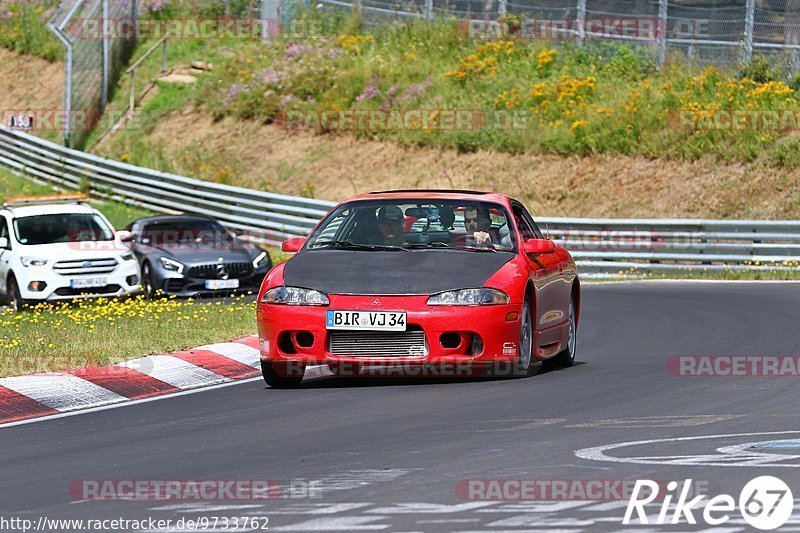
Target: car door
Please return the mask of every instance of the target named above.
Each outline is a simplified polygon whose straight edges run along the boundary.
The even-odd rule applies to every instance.
[[[534,328],[538,331],[538,347],[544,347],[542,355],[553,355],[549,352],[548,347],[556,349],[562,340],[563,324],[567,317],[569,293],[565,291],[562,269],[563,261],[559,247],[555,253],[550,253],[527,256],[531,270],[530,276],[534,283],[537,294]],[[522,241],[521,246],[526,240],[545,238],[526,209],[521,204],[513,203],[512,207],[515,220],[517,224]]]
[[[6,294],[7,290],[6,283],[10,265],[11,253],[9,249],[0,249],[0,293]],[[11,244],[8,221],[4,215],[0,213],[0,238],[6,238],[10,247]]]

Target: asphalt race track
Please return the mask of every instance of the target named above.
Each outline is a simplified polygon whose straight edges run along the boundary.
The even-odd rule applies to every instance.
[[[577,367],[539,374],[526,379],[439,380],[319,378],[296,390],[271,390],[260,379],[191,394],[0,429],[0,516],[25,518],[128,519],[173,519],[207,517],[268,517],[270,531],[685,531],[691,526],[621,526],[627,499],[505,500],[470,499],[455,490],[469,480],[696,480],[712,494],[728,493],[737,498],[746,482],[759,475],[777,475],[800,495],[800,436],[798,377],[679,377],[667,372],[667,359],[674,355],[799,355],[800,283],[654,283],[591,284],[584,287]],[[82,501],[69,494],[70,485],[81,480],[244,480],[271,479],[297,490],[270,501]],[[752,453],[754,442],[786,440],[786,448]],[[739,514],[719,531],[749,531]],[[782,530],[800,530],[800,504]],[[603,450],[597,447],[637,441],[655,441]],[[302,492],[312,485],[314,499]],[[708,437],[680,441],[675,437]]]

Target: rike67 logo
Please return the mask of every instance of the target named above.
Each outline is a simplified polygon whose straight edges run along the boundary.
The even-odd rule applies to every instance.
[[[702,513],[702,518],[708,525],[717,526],[723,524],[734,518],[737,511],[748,525],[760,530],[773,530],[785,524],[792,514],[794,501],[791,490],[781,479],[771,476],[759,476],[748,482],[739,494],[738,503],[732,495],[722,494],[712,497],[701,494],[689,499],[692,488],[692,479],[686,479],[681,487],[676,481],[669,482],[657,517],[648,516],[645,506],[652,503],[659,495],[659,484],[655,481],[637,479],[622,522],[624,525],[665,524],[680,524],[684,519],[687,524],[696,524],[695,512]],[[635,511],[639,521],[631,521]],[[707,500],[704,505],[700,505],[703,500]]]

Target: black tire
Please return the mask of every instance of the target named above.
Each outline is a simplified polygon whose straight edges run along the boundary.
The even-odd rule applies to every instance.
[[[574,365],[577,346],[577,329],[574,311],[575,307],[573,299],[570,303],[568,314],[569,316],[570,327],[566,348],[551,358],[543,361],[544,368],[549,370],[554,369],[570,367]]]
[[[273,388],[293,388],[299,386],[302,381],[305,369],[305,365],[300,363],[275,363],[261,360],[261,364],[262,374],[266,384]]]
[[[144,294],[147,299],[156,299],[159,297],[159,293],[155,286],[153,282],[152,273],[152,268],[148,262],[144,262],[142,266],[142,286]]]
[[[531,375],[534,367],[533,354],[534,349],[533,344],[534,335],[533,334],[533,323],[531,307],[526,299],[520,313],[520,328],[519,351],[518,359],[512,367],[512,372],[515,377],[526,377]]]
[[[15,278],[11,276],[8,282],[8,302],[15,311],[15,312],[19,312],[30,306],[30,301],[22,299],[18,284]]]

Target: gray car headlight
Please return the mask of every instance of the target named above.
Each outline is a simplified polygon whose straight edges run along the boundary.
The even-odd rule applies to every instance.
[[[326,294],[316,290],[294,287],[281,286],[271,289],[265,293],[261,300],[262,303],[274,304],[297,305],[316,305],[318,306],[329,305],[329,300]]]
[[[267,251],[263,251],[253,260],[252,264],[255,269],[257,269],[263,266],[269,262],[269,257]]]
[[[465,289],[438,293],[431,296],[428,300],[428,305],[459,305],[468,306],[509,304],[510,300],[507,294],[499,290],[486,288],[478,289]]]
[[[177,261],[164,257],[160,258],[160,262],[163,268],[167,270],[172,271],[179,273],[182,273],[184,269],[184,265]]]

